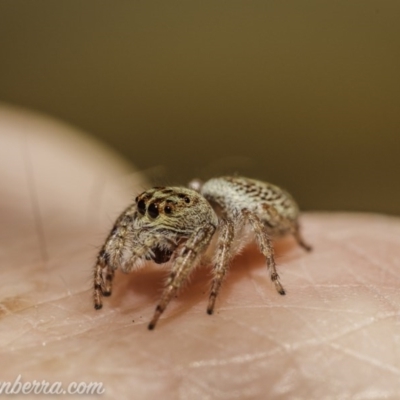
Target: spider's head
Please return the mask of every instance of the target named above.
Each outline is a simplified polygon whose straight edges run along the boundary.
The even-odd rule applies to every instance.
[[[194,190],[182,187],[155,187],[140,194],[136,199],[136,203],[138,216],[141,220],[142,227],[147,227],[162,232],[166,230],[179,236],[189,236],[196,228],[209,222],[217,225],[217,218],[213,210],[205,198]]]

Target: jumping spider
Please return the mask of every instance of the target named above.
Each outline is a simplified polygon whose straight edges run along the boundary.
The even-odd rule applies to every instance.
[[[215,302],[232,257],[254,236],[261,252],[265,257],[270,273],[270,278],[279,294],[285,294],[276,270],[271,239],[291,233],[301,247],[310,252],[311,247],[304,242],[300,233],[298,221],[299,210],[294,200],[287,192],[271,184],[243,177],[232,177],[228,176],[209,180],[203,184],[199,181],[191,181],[190,188],[178,187],[155,187],[140,194],[130,206],[120,215],[99,254],[94,270],[94,307],[99,310],[102,306],[102,296],[110,296],[115,269],[120,269],[126,273],[139,268],[148,260],[161,264],[171,261],[171,270],[164,290],[148,328],[153,329],[168,304],[197,265],[206,259],[206,251],[214,241],[216,250],[212,256],[213,278],[207,309],[208,315],[213,313]]]

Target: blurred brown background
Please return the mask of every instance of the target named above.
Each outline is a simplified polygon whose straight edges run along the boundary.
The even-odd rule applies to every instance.
[[[183,183],[195,176],[206,178],[216,174],[237,172],[274,182],[290,190],[304,209],[336,209],[370,211],[400,214],[400,1],[297,1],[266,0],[260,1],[198,1],[0,0],[0,100],[43,112],[87,130],[128,157],[141,169],[163,165],[164,171],[154,179],[167,183]]]

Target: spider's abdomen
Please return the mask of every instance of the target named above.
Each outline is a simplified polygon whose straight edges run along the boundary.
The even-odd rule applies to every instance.
[[[201,189],[201,194],[212,204],[217,204],[223,211],[228,213],[236,211],[240,213],[241,211],[246,209],[257,214],[263,219],[268,220],[272,212],[279,219],[294,221],[297,219],[299,213],[297,205],[289,193],[274,185],[260,181],[243,177],[225,176],[227,177],[214,178],[204,183]]]

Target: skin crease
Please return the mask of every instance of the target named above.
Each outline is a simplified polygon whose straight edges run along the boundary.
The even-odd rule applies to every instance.
[[[400,220],[394,217],[362,214],[306,213],[301,218],[304,237],[315,250],[306,254],[290,237],[275,244],[277,267],[288,295],[280,297],[269,280],[263,258],[255,246],[251,246],[235,259],[217,300],[214,316],[206,314],[211,269],[204,267],[197,269],[178,297],[171,302],[154,331],[147,330],[167,273],[162,267],[149,263],[145,268],[127,275],[117,272],[112,296],[104,299],[104,309],[95,312],[92,301],[92,271],[97,253],[119,213],[147,186],[141,177],[115,156],[88,139],[78,136],[73,129],[43,117],[3,106],[0,110],[1,224],[0,359],[7,362],[1,371],[0,381],[14,381],[20,373],[23,381],[61,381],[66,388],[70,382],[102,382],[106,391],[102,398],[169,399],[367,399],[396,398],[400,395],[400,317]]]

